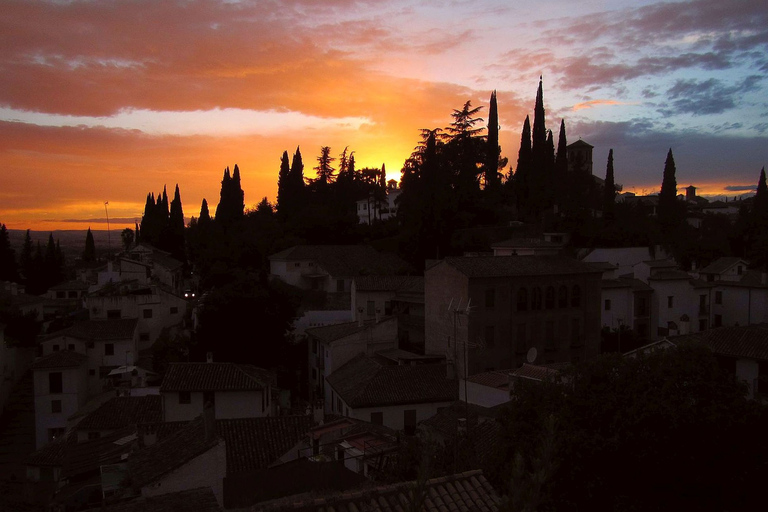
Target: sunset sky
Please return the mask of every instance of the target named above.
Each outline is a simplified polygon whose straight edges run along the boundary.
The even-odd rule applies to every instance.
[[[323,145],[336,157],[347,145],[355,154],[357,167],[386,165],[389,178],[399,178],[401,165],[418,141],[419,129],[448,126],[451,112],[471,100],[485,118],[490,91],[497,89],[502,153],[515,165],[524,117],[532,113],[539,76],[543,74],[547,127],[556,132],[563,118],[570,143],[581,138],[594,146],[594,174],[603,177],[609,148],[614,148],[616,181],[638,194],[659,191],[667,149],[673,148],[679,188],[694,184],[701,194],[740,194],[753,188],[768,157],[768,9],[766,1],[714,0],[662,2],[639,0],[442,1],[268,0],[117,0],[1,0],[0,17],[0,222],[12,229],[106,229],[104,203],[108,201],[112,229],[140,221],[146,194],[180,186],[185,216],[197,216],[204,196],[215,211],[223,169],[239,164],[247,207],[266,197],[274,201],[281,152],[301,149],[308,178]]]

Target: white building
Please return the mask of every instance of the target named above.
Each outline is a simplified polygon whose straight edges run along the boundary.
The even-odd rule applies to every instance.
[[[44,445],[59,436],[64,434],[67,424],[67,419],[86,403],[88,396],[88,359],[85,355],[69,350],[62,350],[48,354],[38,359],[32,364],[34,385],[35,407],[36,449],[40,449]]]
[[[373,192],[369,196],[356,202],[356,208],[358,219],[360,224],[371,224],[376,221],[383,221],[397,216],[397,206],[396,201],[401,192],[401,188],[397,188],[397,183],[393,180],[389,180],[386,192],[386,200],[381,200],[374,197]]]

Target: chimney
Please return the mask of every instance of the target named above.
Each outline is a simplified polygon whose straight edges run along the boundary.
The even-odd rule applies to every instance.
[[[206,353],[206,362],[208,363],[212,363],[213,361],[213,353],[209,351],[209,352]]]
[[[205,403],[203,413],[203,420],[205,436],[205,441],[210,442],[215,436],[215,410],[213,404],[209,401]]]

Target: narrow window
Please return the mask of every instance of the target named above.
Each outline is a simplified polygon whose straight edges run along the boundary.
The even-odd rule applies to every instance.
[[[493,309],[495,306],[495,289],[491,288],[485,291],[485,307],[488,309]]]
[[[528,308],[528,293],[526,288],[519,288],[517,295],[517,311],[526,311]]]
[[[581,289],[579,285],[574,285],[572,289],[571,298],[571,307],[581,307]]]
[[[179,404],[190,404],[191,402],[191,392],[187,391],[180,391],[179,394]]]
[[[49,372],[49,394],[59,394],[63,392],[63,387],[62,372]]]
[[[667,299],[668,308],[673,308],[674,300],[674,296],[668,296]]]
[[[62,401],[60,400],[52,400],[51,403],[51,412],[54,413],[61,413],[62,411]]]
[[[720,305],[722,304],[722,291],[716,291],[715,294],[715,304]]]
[[[370,418],[370,422],[373,424],[378,425],[383,425],[383,412],[371,412]]]
[[[372,317],[375,316],[375,302],[373,301],[367,301],[367,309],[366,313],[368,317]]]
[[[112,343],[105,343],[104,348],[105,357],[106,356],[113,356],[114,354],[114,344]]]
[[[605,299],[604,304],[604,310],[606,311],[610,311],[611,309],[611,299]]]
[[[545,309],[554,309],[555,305],[555,289],[551,286],[547,286],[545,293]]]
[[[568,308],[568,288],[566,285],[562,285],[559,287],[558,298],[558,304],[559,308]]]

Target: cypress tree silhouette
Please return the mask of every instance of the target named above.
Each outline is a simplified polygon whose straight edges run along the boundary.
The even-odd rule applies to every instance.
[[[199,218],[197,223],[201,225],[209,223],[211,219],[210,216],[207,200],[204,197],[202,200]]]
[[[677,197],[676,168],[671,148],[670,148],[666,157],[661,190],[659,195],[658,210],[658,214],[659,224],[663,235],[670,237],[681,222],[680,208],[677,201]]]
[[[92,262],[96,261],[95,242],[90,228],[89,226],[86,236],[85,244],[85,248],[81,259],[85,262]]]
[[[10,243],[10,238],[5,224],[0,224],[0,280],[7,281],[14,281],[18,280],[17,265],[16,267],[15,252]]]
[[[220,200],[217,206],[215,219],[216,223],[225,228],[230,226],[243,217],[244,209],[244,193],[241,187],[240,173],[238,165],[236,164],[231,175],[228,167],[226,167],[224,173],[221,184]]]
[[[547,157],[547,132],[545,124],[545,111],[543,101],[543,93],[542,76],[540,79],[536,97],[532,135],[532,150],[533,172],[539,174],[545,169]]]
[[[555,160],[555,172],[558,177],[562,177],[566,174],[568,169],[567,150],[567,145],[566,130],[564,120],[561,120],[557,150]]]
[[[491,93],[487,130],[487,143],[485,169],[484,171],[486,187],[492,190],[497,189],[501,183],[499,171],[500,169],[500,157],[501,149],[499,145],[499,124],[496,92],[495,90]]]
[[[27,229],[22,247],[22,251],[20,257],[20,261],[21,271],[26,282],[29,281],[34,272],[34,250],[31,235],[31,231]]]
[[[181,261],[186,261],[184,231],[185,227],[182,203],[178,184],[176,184],[174,198],[170,204],[168,243],[168,248],[173,257]]]
[[[239,219],[243,217],[245,208],[244,197],[244,192],[241,185],[241,178],[239,168],[237,164],[235,164],[232,176],[231,186],[232,202],[232,214],[235,219]]]
[[[289,183],[288,185],[290,169],[289,159],[287,151],[284,151],[281,158],[280,168],[278,176],[278,181],[277,202],[276,206],[278,217],[282,222],[287,218],[290,200],[287,196],[289,195]]]
[[[532,152],[531,129],[529,116],[527,115],[522,128],[521,140],[516,169],[514,176],[515,182],[515,190],[517,199],[518,209],[522,216],[527,216],[532,208],[532,182]]]
[[[613,151],[611,148],[609,152],[606,171],[603,194],[603,217],[606,223],[614,221],[615,211],[615,199],[616,191],[614,175],[613,158]]]

